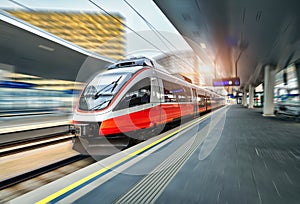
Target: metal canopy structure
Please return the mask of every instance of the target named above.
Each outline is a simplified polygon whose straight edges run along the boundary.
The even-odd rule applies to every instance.
[[[51,79],[58,79],[76,81],[74,80],[86,81],[90,76],[104,68],[115,60],[106,58],[97,54],[88,51],[80,47],[68,42],[16,18],[0,10],[0,28],[1,32],[0,43],[0,63],[5,64],[12,65],[15,72],[38,76]],[[81,72],[81,76],[77,76],[83,66],[85,71]]]
[[[226,70],[228,77],[235,76],[235,65],[237,60],[237,68],[238,75],[241,79],[241,88],[246,87],[251,84],[256,86],[263,81],[264,66],[268,64],[275,65],[279,70],[294,62],[300,58],[300,16],[299,11],[300,5],[300,1],[296,0],[286,0],[288,1],[272,0],[230,0],[226,1],[222,0],[188,0],[184,1],[178,0],[153,0],[156,4],[182,35],[191,40],[186,40],[194,50],[205,63],[216,63],[221,69]]]

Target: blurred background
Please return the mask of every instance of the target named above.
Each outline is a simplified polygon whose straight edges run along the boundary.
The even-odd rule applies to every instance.
[[[73,111],[77,104],[77,99],[86,83],[99,73],[104,71],[108,65],[125,58],[145,56],[153,60],[156,68],[163,69],[171,74],[183,76],[195,84],[225,96],[227,104],[242,104],[250,108],[254,105],[257,115],[263,114],[264,94],[264,70],[268,67],[275,76],[275,84],[270,85],[275,91],[269,102],[275,100],[269,107],[275,105],[274,113],[282,111],[283,119],[292,123],[283,125],[282,134],[299,135],[295,127],[299,127],[299,76],[299,16],[295,0],[284,2],[233,0],[228,1],[214,0],[177,1],[153,0],[116,0],[112,1],[90,0],[0,0],[0,155],[1,177],[0,182],[5,181],[13,188],[7,189],[0,185],[0,203],[6,202],[13,198],[39,187],[90,164],[96,161],[89,160],[63,170],[58,169],[56,173],[34,178],[36,180],[14,186],[10,179],[61,161],[70,163],[68,159],[81,160],[79,153],[72,149],[72,143],[74,128],[71,120]],[[281,143],[275,148],[273,136],[265,139],[248,128],[247,121],[244,127],[240,127],[250,134],[249,139],[241,134],[243,138],[234,143],[230,140],[225,146],[231,151],[223,150],[227,153],[239,148],[242,153],[238,154],[242,165],[246,162],[248,166],[241,169],[242,174],[249,173],[244,181],[246,185],[251,182],[254,163],[249,154],[250,148],[245,148],[244,142],[249,142],[249,146],[258,145],[258,149],[251,149],[251,156],[264,156],[279,159],[279,163],[285,165],[282,161],[292,161],[288,173],[282,171],[283,177],[277,177],[280,182],[290,181],[288,174],[297,181],[300,167],[293,164],[299,163],[300,153],[299,145],[286,135],[279,140],[286,142],[289,152],[283,152]],[[215,87],[212,86],[215,79],[223,79],[232,85]],[[279,124],[266,128],[254,130],[263,133],[267,131],[276,131]],[[228,156],[228,160],[222,160],[224,166],[234,164],[238,159]],[[261,174],[264,179],[280,170],[274,168],[268,169],[265,162],[268,174]],[[269,152],[262,147],[268,138],[272,148]],[[208,174],[221,174],[217,168],[208,169]],[[251,198],[258,191],[255,182],[254,194],[249,193],[248,187],[245,191]],[[225,130],[238,134],[240,130],[230,127]],[[240,85],[232,86],[234,77],[239,79]],[[273,186],[281,198],[273,179],[267,186]],[[216,188],[227,189],[216,181]],[[298,195],[295,184],[292,195]],[[286,107],[296,107],[292,113]],[[294,160],[289,159],[291,154],[296,155]],[[199,191],[189,192],[199,196]],[[203,190],[210,190],[205,183]],[[263,182],[262,188],[269,189]],[[288,193],[286,197],[294,198]],[[232,143],[237,146],[226,146]],[[233,180],[239,177],[232,175]],[[219,203],[220,190],[217,197]],[[265,195],[273,195],[266,191]],[[284,190],[289,189],[282,185]]]
[[[13,54],[7,54],[3,56],[0,65],[0,117],[9,117],[21,115],[30,115],[56,113],[57,112],[71,113],[72,109],[72,100],[74,95],[78,95],[83,87],[84,83],[76,82],[74,76],[72,80],[58,80],[71,77],[55,74],[56,69],[68,69],[68,67],[61,66],[71,60],[62,56],[58,58],[54,58],[48,53],[55,52],[55,48],[49,46],[49,41],[47,45],[41,43],[36,47],[41,52],[46,52],[43,57],[49,57],[43,61],[39,54],[31,57],[24,62],[24,56],[21,52],[18,56],[20,43],[15,46],[9,44],[9,50],[5,50],[5,52],[9,51]],[[94,52],[109,59],[108,61],[123,59],[125,55],[125,47],[124,26],[120,23],[125,20],[118,14],[111,16],[95,12],[62,11],[27,11],[18,9],[8,8],[2,14],[29,26],[37,32],[41,29],[47,35],[48,39],[53,35],[58,40],[69,44],[73,44],[79,49]],[[37,35],[32,35],[31,45],[27,46],[27,52],[31,52],[31,49],[37,50],[33,48],[39,39]],[[50,67],[48,62],[57,60],[60,67]],[[19,33],[16,28],[11,34],[18,35]],[[81,67],[78,62],[76,68]],[[13,38],[10,44],[14,44]],[[38,65],[39,69],[33,69]],[[46,63],[48,68],[44,69]],[[6,33],[1,33],[2,37]],[[86,57],[90,56],[87,53]]]
[[[86,82],[98,72],[104,70],[106,65],[113,62],[127,57],[144,56],[152,58],[171,73],[180,74],[192,79],[193,83],[204,86],[210,85],[215,74],[211,66],[204,64],[188,45],[185,40],[160,12],[151,15],[150,19],[161,21],[156,27],[162,27],[162,33],[173,47],[169,46],[156,34],[141,20],[135,17],[134,11],[128,12],[121,3],[105,3],[106,10],[102,10],[90,4],[81,1],[71,6],[65,1],[60,3],[56,1],[50,3],[46,1],[41,4],[27,1],[8,1],[2,3],[1,20],[1,34],[0,81],[0,108],[1,118],[21,115],[30,115],[56,113],[58,112],[71,113],[73,97],[78,95]],[[153,2],[147,0],[148,4],[154,8]],[[145,15],[149,12],[144,5]]]

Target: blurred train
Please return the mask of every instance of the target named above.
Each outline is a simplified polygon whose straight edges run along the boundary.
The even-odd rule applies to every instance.
[[[31,114],[42,112],[53,112],[60,111],[58,112],[67,111],[71,111],[72,103],[73,91],[67,90],[44,90],[36,88],[36,84],[30,83],[7,80],[0,80],[0,116],[7,116],[11,115],[13,116]]]
[[[86,86],[81,95],[73,117],[73,122],[76,136],[73,141],[73,148],[81,153],[98,154],[106,153],[109,154],[123,148],[133,141],[148,139],[147,136],[151,136],[153,132],[158,133],[165,124],[185,118],[198,116],[203,113],[219,107],[225,105],[225,98],[209,90],[203,89],[184,80],[154,68],[153,62],[147,58],[133,58],[126,60],[120,61],[108,67],[106,71],[95,76]]]
[[[290,88],[286,88],[280,87],[275,89],[275,98],[274,96],[275,101],[274,114],[279,116],[281,115],[286,116],[293,117],[296,119],[300,119],[300,99],[299,94],[298,87]]]

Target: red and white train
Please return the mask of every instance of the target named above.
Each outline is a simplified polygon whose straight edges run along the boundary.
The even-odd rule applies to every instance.
[[[192,84],[184,80],[161,71],[154,68],[152,61],[147,58],[134,58],[132,59],[120,61],[112,65],[104,72],[99,74],[90,81],[86,86],[81,95],[73,117],[73,121],[76,136],[73,142],[73,149],[83,153],[96,154],[101,153],[110,154],[127,146],[131,139],[132,133],[138,133],[137,139],[144,139],[146,130],[148,130],[149,136],[151,131],[159,130],[167,123],[187,117],[194,117],[225,104],[225,99],[221,96]]]

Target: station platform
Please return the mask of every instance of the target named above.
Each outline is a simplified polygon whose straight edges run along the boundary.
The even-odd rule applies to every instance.
[[[0,145],[1,147],[22,142],[49,137],[57,134],[69,133],[70,129],[69,127],[71,123],[72,115],[64,113],[52,113],[54,114],[40,115],[30,115],[19,117],[9,117],[4,120],[0,120]]]
[[[184,124],[176,129],[150,139],[133,147],[104,159],[65,177],[15,199],[11,203],[124,203],[300,203],[300,122],[287,121],[272,117],[263,117],[260,111],[245,108],[239,105],[230,105],[222,108],[204,116]]]
[[[21,116],[11,117],[0,120],[0,134],[4,134],[14,132],[33,130],[39,128],[45,128],[54,126],[58,125],[62,125],[69,124],[72,118],[72,114],[60,113],[52,113],[54,114],[40,115],[28,115],[20,117]]]

